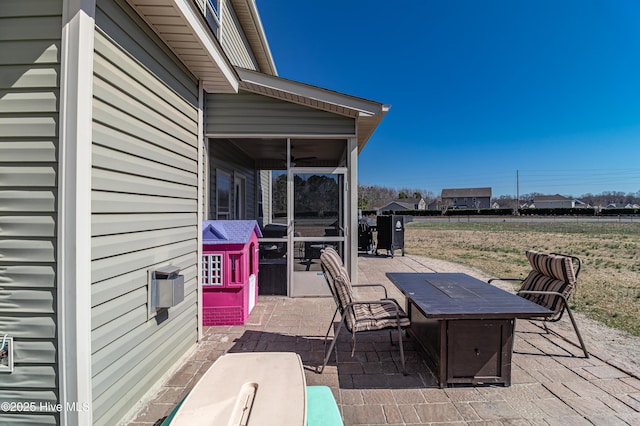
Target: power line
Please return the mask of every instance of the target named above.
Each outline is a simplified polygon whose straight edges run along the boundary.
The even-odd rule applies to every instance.
[[[640,192],[640,169],[626,168],[619,169],[601,168],[549,169],[516,169],[516,183],[513,177],[513,170],[488,168],[478,171],[463,168],[450,170],[445,173],[425,170],[420,173],[405,174],[399,178],[395,176],[391,179],[396,186],[409,187],[417,187],[429,189],[433,192],[438,192],[443,188],[466,187],[481,187],[488,186],[494,188],[494,195],[500,195],[524,193],[531,193],[562,192],[566,195],[581,195],[589,193],[614,192],[633,193]],[[566,191],[576,191],[577,187],[582,194],[570,194]]]

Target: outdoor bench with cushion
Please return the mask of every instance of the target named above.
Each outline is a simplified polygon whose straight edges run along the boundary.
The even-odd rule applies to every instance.
[[[493,278],[489,280],[490,284],[493,280],[514,281],[520,281],[522,284],[517,294],[538,304],[546,307],[554,312],[553,316],[541,318],[547,332],[549,331],[545,322],[555,322],[560,320],[566,310],[586,358],[590,357],[569,305],[569,297],[574,294],[577,287],[577,278],[582,266],[581,260],[575,256],[553,253],[548,254],[530,250],[525,254],[532,269],[526,278]]]

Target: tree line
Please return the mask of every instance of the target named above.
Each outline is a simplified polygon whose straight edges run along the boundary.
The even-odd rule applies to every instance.
[[[408,188],[402,188],[398,189],[376,185],[362,185],[358,184],[358,208],[364,210],[371,210],[382,206],[393,200],[400,199],[418,199],[423,198],[427,204],[437,199],[433,192],[424,189]]]
[[[631,205],[636,204],[640,205],[640,191],[627,193],[616,191],[605,191],[599,194],[586,193],[579,196],[563,195],[568,198],[578,200],[588,205],[595,207],[605,207],[612,204],[618,207],[623,207],[629,204]],[[515,206],[515,196],[503,195],[492,199],[492,203],[495,202],[501,206],[508,207]],[[549,194],[535,193],[521,194],[519,197],[520,205],[532,204],[536,197]]]
[[[358,185],[358,207],[363,210],[373,210],[383,206],[393,200],[408,198],[423,198],[427,205],[439,198],[433,192],[425,189],[384,187],[379,185]],[[577,197],[570,195],[563,195],[568,198],[577,199],[589,205],[606,207],[607,205],[614,204],[618,207],[623,207],[629,204],[636,204],[640,205],[640,190],[634,193],[627,193],[616,191],[605,191],[599,194],[587,193]],[[507,208],[516,208],[516,197],[509,195],[502,195],[491,199],[492,204],[497,203],[500,207]],[[531,204],[536,196],[549,195],[535,192],[519,195],[519,205]]]
[[[323,176],[307,176],[305,180],[297,175],[294,183],[296,196],[296,211],[318,211],[324,209],[337,209],[338,195],[339,190],[337,182],[334,178]],[[427,205],[439,198],[431,191],[422,188],[396,188],[377,185],[360,185],[358,187],[358,208],[365,210],[373,210],[383,206],[393,200],[404,199],[424,199]],[[597,194],[588,193],[577,197],[570,195],[564,195],[569,198],[577,199],[591,206],[598,207],[605,207],[613,203],[618,207],[623,207],[629,204],[640,204],[640,190],[634,193],[607,191]],[[531,204],[536,197],[544,194],[537,192],[519,195],[519,205],[516,207],[516,196],[504,195],[492,198],[492,204],[496,203],[503,208],[513,208]],[[281,175],[275,179],[273,191],[273,206],[275,211],[286,212],[286,175]]]

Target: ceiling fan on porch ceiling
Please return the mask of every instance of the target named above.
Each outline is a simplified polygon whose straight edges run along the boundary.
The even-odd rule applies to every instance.
[[[318,157],[316,156],[305,156],[297,157],[291,154],[290,158],[290,162],[292,167],[294,167],[299,164],[304,163],[310,162],[318,159]]]
[[[291,165],[295,167],[296,164],[303,163],[311,161],[316,160],[319,158],[315,156],[301,157],[294,157],[292,154],[291,159]]]

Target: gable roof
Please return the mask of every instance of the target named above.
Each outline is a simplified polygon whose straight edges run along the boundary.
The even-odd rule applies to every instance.
[[[362,150],[370,137],[386,114],[390,106],[373,101],[349,95],[327,89],[242,68],[236,67],[235,69],[240,78],[240,87],[246,91],[321,110],[356,119],[358,147],[358,153]]]
[[[386,203],[382,206],[375,210],[392,210],[390,207],[395,204],[397,206],[407,210],[412,210],[416,209],[419,204],[423,199],[412,199],[405,198],[401,199],[395,199]]]
[[[256,220],[210,220],[208,221],[203,221],[202,234],[204,244],[214,245],[215,244],[246,244],[249,240],[254,232],[258,237],[263,237]]]
[[[402,201],[397,200],[393,200],[384,205],[377,209],[378,210],[390,210],[390,208],[394,205],[408,210],[412,210],[415,208],[415,204],[406,202],[406,200]]]
[[[453,198],[476,197],[491,197],[492,191],[491,187],[482,187],[480,188],[451,188],[442,190],[441,198]]]

